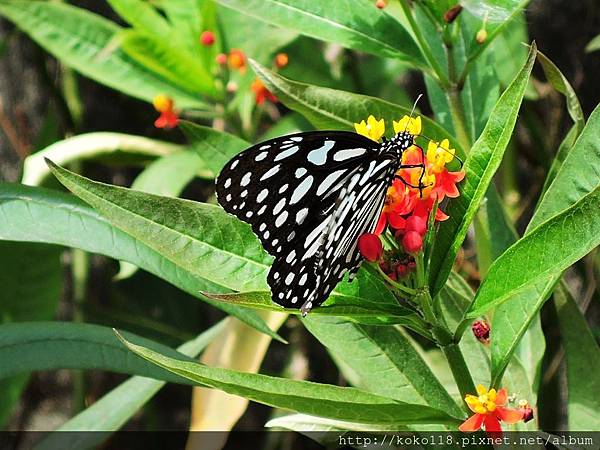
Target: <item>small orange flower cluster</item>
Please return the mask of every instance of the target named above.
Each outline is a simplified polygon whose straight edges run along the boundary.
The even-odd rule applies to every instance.
[[[373,235],[380,236],[388,226],[407,254],[414,255],[423,249],[423,238],[427,231],[427,221],[436,201],[440,204],[446,197],[453,198],[459,195],[456,184],[462,180],[465,174],[463,171],[453,172],[446,169],[446,164],[454,159],[455,150],[451,148],[447,138],[439,142],[429,141],[426,152],[415,144],[408,148],[402,156],[402,165],[422,166],[423,167],[401,168],[397,173],[397,177],[388,189],[384,207]],[[385,133],[384,119],[378,120],[371,116],[367,120],[355,124],[356,132],[378,142]],[[401,120],[392,122],[395,133],[406,131],[413,136],[421,135],[422,122],[420,117],[412,118],[405,116]],[[449,217],[438,207],[435,216],[436,222],[445,220]],[[359,248],[368,260],[367,254],[372,255],[378,253],[373,249],[361,246],[359,240]],[[366,242],[376,245],[372,239]]]
[[[178,113],[174,109],[173,100],[169,97],[163,94],[161,94],[156,96],[153,100],[153,105],[156,110],[160,113],[160,116],[155,120],[154,124],[157,128],[170,129],[175,127],[178,123],[179,117]]]
[[[474,414],[459,426],[459,430],[465,432],[473,432],[484,428],[486,433],[494,435],[502,433],[501,421],[507,424],[512,424],[522,421],[527,422],[533,418],[533,411],[526,400],[519,401],[517,409],[507,407],[509,400],[505,389],[487,389],[481,384],[476,387],[477,395],[473,395],[469,394],[465,396],[465,402]]]

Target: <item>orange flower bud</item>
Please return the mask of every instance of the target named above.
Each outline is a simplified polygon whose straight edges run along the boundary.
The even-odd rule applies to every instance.
[[[226,64],[227,64],[227,55],[223,53],[218,53],[220,54],[216,55],[215,60],[218,65],[223,66]]]
[[[446,23],[452,23],[457,17],[461,12],[463,8],[461,4],[457,4],[445,12],[443,18]]]
[[[386,3],[385,0],[377,0],[375,3],[376,7],[379,9],[384,9],[386,7]]]
[[[228,63],[230,68],[239,70],[241,72],[245,72],[246,68],[246,59],[245,55],[242,50],[238,49],[232,49],[229,54],[228,59]]]
[[[215,36],[213,32],[211,31],[205,31],[201,33],[200,40],[201,44],[208,47],[213,45],[215,41]]]
[[[275,57],[275,63],[276,67],[280,69],[284,67],[288,64],[288,55],[285,53],[278,53]]]
[[[486,41],[488,33],[487,32],[485,29],[486,28],[483,28],[479,30],[476,35],[476,41],[478,44],[482,44]]]

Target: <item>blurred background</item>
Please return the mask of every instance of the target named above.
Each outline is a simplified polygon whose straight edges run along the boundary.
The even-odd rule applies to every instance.
[[[155,128],[157,113],[151,104],[124,95],[67,69],[9,22],[0,18],[0,181],[19,182],[25,157],[65,137],[93,131],[116,131],[179,143],[186,142],[180,131]],[[45,312],[58,320],[76,320],[122,328],[176,347],[216,322],[223,313],[142,270],[126,280],[115,281],[119,263],[101,256],[89,255],[90,271],[85,282],[85,293],[73,292],[72,252],[61,254],[61,270],[47,286],[47,295],[61,298],[56,309]],[[541,189],[548,166],[570,124],[563,97],[550,87],[536,66],[534,89],[524,104],[516,134],[497,179],[510,216],[522,233]],[[586,52],[586,46],[600,31],[600,3],[596,0],[533,0],[525,12],[524,19],[529,38],[560,68],[575,89],[587,117],[600,101],[600,52]],[[300,37],[278,50],[289,55],[289,63],[280,73],[289,78],[375,96],[406,105],[426,88],[421,74],[394,65],[383,67],[380,59]],[[31,374],[15,391],[0,391],[1,422],[6,429],[52,430],[127,377],[106,372],[61,370]],[[261,372],[343,385],[347,383],[323,347],[293,318],[289,319],[279,332],[291,345],[272,342],[261,368]],[[124,427],[132,430],[187,429],[190,418],[190,387],[168,385]],[[543,395],[560,391],[564,373],[553,306],[547,303],[541,318],[549,349],[544,366],[540,404],[560,411],[560,396]],[[48,250],[42,246],[0,243],[0,286],[18,286],[45,270],[31,263]],[[600,337],[600,309],[596,284],[598,264],[586,260],[572,277],[594,332]],[[93,179],[129,186],[141,169],[140,160],[127,164],[104,161],[85,161],[85,173]],[[252,403],[236,426],[240,429],[260,429],[272,414],[270,408]],[[196,179],[185,188],[182,198],[205,199],[211,194],[211,182]],[[125,25],[104,1],[72,2]],[[2,307],[17,302],[14,290],[0,289],[0,321],[8,318]],[[559,413],[539,418],[546,430],[564,427]],[[265,127],[290,114],[279,103],[271,109]],[[478,280],[477,270],[469,266],[469,250],[467,246],[463,268],[475,286]],[[43,311],[19,311],[18,320],[35,320]],[[426,100],[419,105],[423,113],[432,114]],[[379,69],[380,79],[371,76],[373,69]],[[14,258],[15,253],[24,254],[26,258]],[[327,78],[315,76],[327,72]]]

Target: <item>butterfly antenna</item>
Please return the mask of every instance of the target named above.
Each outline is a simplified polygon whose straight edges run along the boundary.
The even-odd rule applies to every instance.
[[[418,102],[423,95],[424,94],[419,94],[414,103],[409,116],[409,119],[406,124],[404,132],[406,132],[411,121]]]

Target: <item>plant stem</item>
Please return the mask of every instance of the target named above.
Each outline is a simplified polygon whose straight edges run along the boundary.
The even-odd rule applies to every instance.
[[[433,55],[429,46],[421,32],[420,28],[416,22],[409,6],[408,5],[407,0],[400,0],[400,4],[406,17],[417,40],[425,58],[437,77],[440,84],[443,88],[447,88],[450,84],[448,79],[442,67]]]
[[[447,360],[463,401],[466,395],[475,393],[475,385],[473,380],[458,344],[454,343],[445,346],[441,346],[441,349]]]
[[[406,294],[413,296],[418,292],[413,289],[407,287],[389,278],[381,268],[377,262],[371,263],[376,269],[384,278],[386,282],[396,289],[401,291]]]
[[[451,86],[446,92],[449,104],[450,112],[454,126],[457,138],[461,145],[465,149],[469,149],[471,144],[469,136],[466,127],[466,119],[459,91],[456,86]]]

